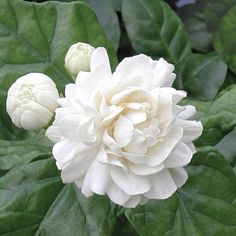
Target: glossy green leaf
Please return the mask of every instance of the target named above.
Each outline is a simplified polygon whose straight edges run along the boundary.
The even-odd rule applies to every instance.
[[[217,150],[225,157],[233,168],[236,174],[236,144],[235,146],[236,140],[236,128],[233,129],[235,130],[233,130],[222,139],[216,146]]]
[[[72,185],[63,185],[55,164],[55,160],[47,154],[45,155],[39,145],[38,149],[34,146],[30,147],[30,142],[26,143],[19,141],[18,145],[12,142],[12,148],[8,149],[9,153],[7,158],[14,158],[7,163],[10,165],[14,162],[15,168],[13,168],[0,178],[0,220],[1,224],[0,231],[0,235],[9,236],[33,236],[31,235],[58,236],[71,235],[76,236],[87,235],[98,236],[107,236],[111,235],[116,220],[115,213],[115,208],[107,198],[95,196],[87,199],[81,194],[77,188]],[[1,152],[0,161],[0,167],[8,168],[13,166],[7,166],[1,161],[5,154]],[[19,164],[20,158],[24,158],[24,163]],[[15,148],[15,152],[11,151]]]
[[[5,111],[5,103],[7,90],[14,81],[21,75],[31,72],[42,72],[50,76],[56,83],[60,91],[64,92],[64,86],[72,80],[64,68],[64,57],[70,45],[79,41],[86,42],[94,46],[105,46],[108,50],[112,64],[116,65],[116,56],[99,23],[96,16],[88,6],[80,2],[68,3],[50,2],[39,4],[32,3],[15,0],[1,0],[0,3],[0,91],[0,104],[1,122],[3,127],[8,126],[10,122]],[[13,135],[17,130],[13,131]]]
[[[120,33],[119,21],[116,13],[113,8],[113,7],[109,1],[110,0],[98,0],[100,1],[94,0],[82,0],[84,1],[90,5],[91,7],[95,12],[98,18],[98,19],[102,26],[108,38],[112,43],[113,46],[117,51],[119,47],[120,36],[121,32]]]
[[[188,97],[200,100],[205,100],[205,101],[213,99],[216,95],[224,82],[226,75],[227,71],[227,67],[223,60],[215,53],[204,54],[194,54],[190,56],[184,65],[181,72],[184,88],[188,93]]]
[[[163,57],[176,65],[180,61],[184,59],[191,54],[190,44],[188,40],[187,34],[184,29],[182,22],[172,9],[170,8],[168,4],[163,1],[159,0],[123,0],[122,5],[122,16],[125,23],[128,35],[132,45],[137,52],[146,54],[154,58],[158,58]]]
[[[208,28],[206,17],[204,13],[205,13],[205,6],[206,0],[204,3],[200,4],[199,3],[187,5],[179,9],[178,8],[178,13],[181,18],[183,22],[189,37],[191,43],[191,47],[200,52],[207,52],[212,51],[212,37],[210,32]]]
[[[98,0],[100,1],[94,0],[80,0],[87,3],[93,9],[97,16],[99,21],[103,28],[108,38],[111,42],[113,46],[116,50],[118,50],[120,37],[120,32],[119,21],[116,13],[115,12],[116,8],[119,7],[119,1],[114,1],[114,6],[112,1],[111,3],[110,0]],[[63,2],[74,2],[79,0],[58,0],[56,1]],[[39,0],[35,2],[46,2],[47,0]],[[47,1],[55,1],[53,0],[49,0]],[[31,0],[26,0],[29,1]]]
[[[117,223],[115,227],[114,232],[112,236],[139,236],[139,235],[135,230],[129,221],[128,221],[124,215],[123,213],[122,216],[121,214],[117,220]]]
[[[209,31],[213,33],[217,31],[218,29],[222,18],[235,3],[236,5],[236,0],[199,0],[199,3],[203,5],[206,8],[202,11],[204,11],[204,15],[208,26]]]
[[[121,12],[122,0],[108,0],[108,3],[109,1],[115,11]]]
[[[205,102],[186,100],[182,103],[186,104],[191,105],[191,104],[195,106],[197,110],[197,113],[194,118],[202,122],[204,128],[203,133],[199,139],[195,142],[198,146],[215,145],[227,134],[235,128],[236,124],[236,85],[234,85],[221,92],[214,101],[210,102]]]
[[[235,6],[230,9],[230,10],[224,17],[221,22],[219,29],[214,39],[214,44],[215,48],[232,70],[236,73],[236,49],[235,45],[236,31],[236,23],[235,25],[236,17],[236,6]]]
[[[189,178],[184,187],[170,198],[166,200],[157,201],[152,201],[146,205],[141,207],[126,211],[126,216],[141,236],[152,236],[161,235],[165,236],[176,235],[184,235],[199,236],[212,235],[216,236],[227,235],[234,235],[236,232],[236,182],[236,178],[232,169],[224,158],[212,147],[204,147],[195,156],[187,170],[189,174]]]
[[[50,141],[46,139],[44,135],[42,134],[37,134],[32,133],[31,136],[24,140],[20,141],[10,141],[0,140],[0,175],[1,177],[1,173],[5,173],[10,170],[14,168],[18,167],[23,164],[26,164],[36,159],[41,158],[39,159],[47,158],[52,155],[51,154],[51,150],[50,149],[52,145]]]

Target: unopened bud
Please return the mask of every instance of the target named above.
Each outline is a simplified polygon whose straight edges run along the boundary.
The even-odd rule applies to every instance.
[[[74,44],[71,46],[70,47],[66,55],[65,60],[65,67],[70,74],[74,77],[76,77],[79,72],[82,71],[90,71],[90,65],[91,55],[93,51],[95,48],[88,44],[79,42],[79,43]]]
[[[59,97],[58,91],[54,82],[47,76],[41,73],[31,73],[18,78],[16,81],[9,89],[8,91],[6,108],[8,113],[11,118],[12,122],[18,127],[28,130],[34,130],[39,129],[46,126],[50,121],[52,117],[55,110],[58,106],[57,100]]]

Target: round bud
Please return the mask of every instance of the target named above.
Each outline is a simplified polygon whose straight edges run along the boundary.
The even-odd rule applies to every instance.
[[[7,98],[6,108],[9,115],[12,121],[17,127],[22,128],[28,130],[34,130],[39,129],[46,126],[50,121],[53,115],[55,110],[58,106],[57,99],[59,98],[59,94],[55,84],[49,77],[41,73],[30,73],[17,79],[15,83],[12,84],[8,91]]]
[[[71,46],[70,47],[66,55],[65,60],[65,67],[70,74],[74,77],[76,77],[79,72],[82,71],[90,71],[90,65],[91,55],[95,48],[88,44],[79,42],[79,43],[74,44]]]

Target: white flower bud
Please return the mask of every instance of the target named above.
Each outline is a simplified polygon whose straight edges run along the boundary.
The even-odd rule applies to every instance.
[[[70,47],[66,55],[65,60],[65,67],[72,76],[76,77],[80,70],[81,71],[90,71],[90,65],[91,55],[93,51],[95,48],[88,44],[79,42],[79,43],[74,44],[71,46]]]
[[[34,130],[39,129],[47,125],[51,119],[55,110],[58,106],[57,99],[59,98],[59,94],[55,84],[49,77],[41,73],[31,73],[21,77],[17,79],[15,83],[9,88],[7,98],[6,108],[8,113],[11,118],[12,122],[18,127],[28,130]]]

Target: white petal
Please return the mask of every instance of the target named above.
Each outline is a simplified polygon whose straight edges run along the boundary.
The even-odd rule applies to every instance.
[[[117,93],[114,95],[112,97],[110,103],[111,101],[111,104],[115,105],[121,103],[127,99],[127,98],[132,92],[137,91],[137,88],[128,88],[130,89],[126,89]]]
[[[108,164],[120,167],[125,169],[125,170],[127,169],[126,164],[125,162],[124,164],[124,160],[121,157],[117,156],[113,153],[112,153],[108,150],[106,150],[107,154],[107,156],[102,156],[102,157],[100,156],[98,160],[100,162],[104,164]]]
[[[156,174],[156,173],[161,171],[165,166],[162,164],[161,164],[157,166],[148,166],[144,164],[134,164],[132,163],[129,167],[132,172],[137,175],[143,175],[141,176]]]
[[[111,170],[111,176],[113,180],[117,185],[122,190],[128,194],[133,195],[144,193],[148,191],[150,191],[149,190],[151,186],[149,179],[141,176],[135,175],[132,172],[128,171],[124,171],[123,169],[116,167],[112,167]]]
[[[97,67],[94,71],[87,73],[89,72],[80,72],[77,77],[76,82],[76,84],[66,86],[65,94],[68,99],[72,96],[73,99],[78,99],[84,103],[85,104],[91,103],[92,102],[96,92],[100,87],[104,86],[112,80],[112,76],[110,72],[107,68],[102,67]]]
[[[122,147],[126,146],[131,140],[132,138],[133,132],[133,128],[134,130],[132,123],[125,117],[121,115],[120,115],[117,121],[115,122],[114,127],[114,137],[117,142]]]
[[[178,127],[174,127],[164,139],[163,142],[159,142],[155,145],[150,148],[147,154],[148,158],[147,163],[152,166],[155,166],[161,164],[169,155],[179,142],[181,140],[183,133],[183,129]]]
[[[150,199],[165,199],[171,196],[177,189],[177,187],[168,170],[166,169],[163,170],[157,174],[152,176],[151,180],[152,182],[152,186],[151,190],[147,193],[144,194],[144,196]]]
[[[158,87],[170,87],[174,81],[175,77],[175,74],[172,73],[174,69],[174,66],[171,64],[170,64],[162,58],[160,58],[157,62],[155,67],[154,70],[154,77],[153,88]]]
[[[109,112],[111,113],[105,117],[102,121],[101,125],[102,127],[106,127],[111,123],[112,123],[115,118],[123,111],[123,108],[118,106],[116,106],[116,108]]]
[[[111,201],[117,204],[122,205],[130,198],[130,195],[129,195],[123,191],[117,186],[116,185],[115,183],[111,183],[107,191],[107,193],[108,197],[112,200]]]
[[[192,117],[196,112],[196,110],[194,106],[188,105],[183,107],[186,108],[180,113],[179,113],[177,117],[180,119],[188,119]]]
[[[134,195],[136,196],[131,196],[129,200],[124,203],[123,206],[127,208],[133,208],[137,206],[140,202],[141,198],[141,195]]]
[[[178,145],[168,157],[165,161],[164,164],[167,168],[171,168],[180,167],[187,165],[191,160],[193,155],[193,153],[191,149],[188,145],[183,142],[180,142]]]
[[[121,149],[117,142],[109,135],[107,129],[105,129],[103,136],[103,142],[108,148],[114,152],[119,154],[120,152],[121,154]]]
[[[111,74],[111,71],[109,59],[106,49],[102,47],[97,47],[93,52],[91,56],[91,62],[90,67],[91,71],[94,71],[96,68],[101,67],[105,67]]]
[[[161,88],[160,92],[162,93],[160,94],[167,94],[171,95],[172,99],[172,101],[175,105],[176,104],[180,101],[185,97],[187,96],[187,93],[186,92],[181,90],[177,90],[171,87],[163,87],[165,88]]]
[[[174,169],[169,169],[169,171],[174,181],[177,186],[177,187],[181,187],[184,183],[185,184],[188,178],[187,172],[186,172],[184,168],[172,168]]]
[[[125,113],[126,118],[128,118],[132,123],[133,124],[135,125],[143,122],[146,121],[147,117],[146,112],[138,110],[129,110],[129,111]]]
[[[129,143],[123,150],[127,152],[134,153],[139,153],[139,154],[143,153],[143,154],[147,152],[147,148],[146,139],[142,131],[135,129],[133,132],[132,140]]]
[[[123,157],[131,162],[139,164],[144,164],[148,163],[148,156],[145,154],[136,153],[122,152]]]
[[[150,62],[150,58],[142,54],[135,56],[126,58],[122,60],[119,64],[116,69],[116,72],[120,73],[124,81],[125,80],[128,78],[141,77],[143,82],[143,87],[148,88],[149,88],[152,82],[153,72],[152,63]]]
[[[51,140],[51,141],[55,143],[59,141],[60,141],[61,137],[60,133],[57,126],[51,126],[45,131],[47,132],[45,134],[47,138]]]
[[[203,129],[202,125],[200,121],[196,121],[186,120],[176,119],[175,124],[177,126],[178,126],[182,127],[184,131],[183,136],[183,141],[187,143],[189,143],[197,139],[202,133]]]
[[[87,172],[89,167],[96,156],[98,152],[98,150],[96,146],[95,148],[91,148],[86,150],[80,151],[82,152],[77,152],[72,161],[66,163],[63,167],[61,175],[64,183],[69,183],[74,182],[79,179],[84,177],[86,172]]]
[[[90,187],[93,192],[97,194],[104,195],[106,192],[110,183],[110,176],[109,169],[109,165],[100,163],[96,160],[95,159],[89,170],[90,180]],[[102,155],[106,155],[106,153],[102,150],[101,149],[97,156]]]
[[[54,157],[62,166],[73,159],[77,153],[78,151],[78,149],[83,149],[85,148],[83,144],[82,143],[72,142],[70,140],[66,139],[62,139],[62,140],[56,143],[53,147],[53,148],[52,152]]]
[[[139,205],[145,205],[149,200],[149,199],[143,196],[142,197],[140,200]]]

